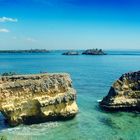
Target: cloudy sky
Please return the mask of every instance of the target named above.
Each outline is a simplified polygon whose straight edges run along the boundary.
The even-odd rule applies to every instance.
[[[0,49],[26,49],[35,48],[58,49],[80,49],[91,48],[114,49],[140,49],[140,0],[0,0]]]

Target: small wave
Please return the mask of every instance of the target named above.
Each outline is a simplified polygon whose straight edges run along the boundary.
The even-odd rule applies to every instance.
[[[99,103],[103,100],[97,100],[98,104]]]
[[[48,122],[46,123],[38,124],[34,124],[29,126],[21,125],[17,127],[13,128],[9,128],[1,131],[3,133],[13,134],[20,135],[25,135],[23,136],[28,135],[42,135],[48,133],[48,131],[52,129],[53,128],[55,128],[59,126],[61,124],[57,122]]]

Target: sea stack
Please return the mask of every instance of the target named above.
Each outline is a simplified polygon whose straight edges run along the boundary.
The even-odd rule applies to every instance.
[[[135,110],[140,111],[140,71],[136,72],[133,72],[127,73],[123,75],[114,83],[110,89],[110,90],[107,96],[103,98],[104,99],[100,102],[100,106],[104,109],[112,111],[118,110],[131,111]]]
[[[73,118],[77,113],[78,112],[78,108],[76,102],[76,91],[73,89],[72,85],[72,81],[69,74],[39,74],[37,75],[25,75],[5,76],[1,76],[0,79],[0,110],[2,114],[3,114],[9,125],[14,126],[16,126],[20,124],[26,124],[39,123],[47,121],[60,120],[65,120]]]

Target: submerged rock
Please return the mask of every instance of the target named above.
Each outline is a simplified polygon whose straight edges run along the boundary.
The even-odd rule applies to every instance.
[[[72,118],[77,114],[78,110],[78,108],[76,102],[76,92],[72,87],[72,82],[69,75],[67,74],[40,74],[36,75],[25,75],[5,76],[1,76],[0,79],[0,110],[5,117],[9,125],[14,126],[16,126],[22,123],[25,124],[39,123],[42,122],[56,120],[63,120]]]
[[[62,55],[78,55],[80,54],[76,51],[70,51],[62,53]]]
[[[106,53],[101,49],[89,49],[85,51],[81,54],[88,55],[106,55]]]
[[[107,96],[103,98],[104,99],[100,102],[100,106],[104,109],[111,110],[124,110],[128,111],[135,110],[140,111],[140,71],[136,72],[127,73],[123,75],[114,83],[110,89],[110,90]]]

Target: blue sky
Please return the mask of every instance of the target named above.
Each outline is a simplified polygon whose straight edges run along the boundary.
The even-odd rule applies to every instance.
[[[58,49],[81,49],[92,48],[113,49],[140,49],[140,0],[0,0],[0,49],[26,49],[35,48]]]

